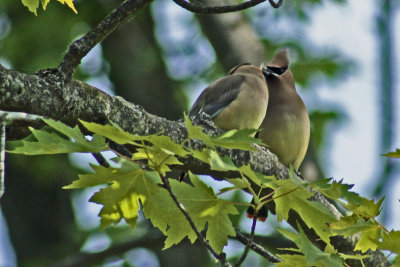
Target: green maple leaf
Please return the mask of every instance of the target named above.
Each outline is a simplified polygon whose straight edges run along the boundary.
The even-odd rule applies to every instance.
[[[203,162],[208,164],[209,163],[210,155],[210,150],[206,149],[202,149],[201,151],[199,150],[189,150],[191,151],[191,155],[195,158]]]
[[[373,200],[369,200],[367,199],[362,197],[358,197],[356,200],[350,201],[348,201],[347,205],[346,203],[342,203],[343,206],[348,209],[352,211],[356,214],[362,217],[367,218],[373,218],[380,214],[382,204],[384,200],[385,197],[381,198],[377,203],[372,199]]]
[[[182,165],[182,163],[175,157],[173,153],[168,153],[164,150],[156,146],[143,146],[144,148],[137,149],[137,152],[133,154],[132,160],[147,160],[150,168],[160,171],[163,176],[165,176],[167,172],[171,171],[168,165]]]
[[[164,250],[172,246],[181,242],[186,236],[193,244],[197,237],[191,226],[183,214],[177,207],[175,203],[171,197],[165,189],[160,188],[160,190],[155,191],[153,195],[146,199],[146,200],[143,204],[143,211],[145,216],[150,219],[153,225],[161,230],[164,235],[168,237],[165,239]]]
[[[209,153],[209,161],[210,167],[212,170],[223,171],[230,171],[230,170],[234,171],[238,169],[229,157],[221,157],[216,151],[212,150],[210,150]]]
[[[355,214],[354,214],[350,216],[341,217],[339,221],[331,223],[330,225],[333,230],[333,232],[339,235],[343,235],[344,237],[348,237],[360,232],[376,228],[378,226],[371,220],[366,220],[362,218],[360,218]]]
[[[157,184],[160,180],[157,174],[153,172],[142,170],[139,165],[133,162],[124,160],[120,160],[121,168],[107,168],[100,166],[94,167],[95,174],[80,175],[78,180],[63,188],[67,189],[80,188],[103,184],[108,184],[108,186],[101,189],[92,196],[89,201],[104,205],[99,214],[101,218],[101,230],[113,223],[115,224],[119,223],[121,219],[125,219],[132,227],[135,227],[139,209],[139,200],[143,203],[154,194],[157,194],[161,189]]]
[[[77,13],[77,11],[74,6],[73,1],[74,0],[56,0],[59,2],[63,4],[67,4],[68,7],[73,10],[76,15]],[[41,1],[45,1],[49,2],[49,0],[43,0]]]
[[[380,199],[376,204],[373,199],[372,201],[358,195],[357,193],[349,191],[354,185],[343,184],[342,181],[334,181],[330,183],[331,179],[321,179],[320,181],[314,182],[309,185],[314,188],[323,194],[332,199],[339,201],[342,205],[344,207],[352,211],[356,214],[361,217],[368,218],[372,218],[376,216],[380,213],[382,203],[384,198]],[[341,199],[347,200],[347,203],[343,202]]]
[[[287,221],[289,216],[289,210],[292,209],[296,211],[302,218],[309,228],[313,228],[315,231],[327,245],[326,250],[331,252],[335,250],[331,246],[329,237],[332,236],[332,232],[328,225],[328,224],[337,221],[336,217],[324,206],[320,203],[308,200],[313,194],[302,187],[295,186],[290,180],[277,180],[269,183],[269,187],[275,190],[273,198],[276,204],[276,213],[278,221],[285,220]]]
[[[36,15],[37,15],[37,9],[39,6],[39,0],[22,0],[22,4],[28,8],[28,10]]]
[[[128,133],[122,130],[119,126],[115,124],[109,125],[110,124],[103,125],[91,122],[88,122],[80,120],[80,121],[85,128],[94,133],[100,134],[105,137],[119,144],[129,144],[133,142],[131,141],[138,141],[147,140],[148,136],[143,136],[135,135]]]
[[[171,138],[167,136],[157,135],[153,135],[143,136],[131,134],[122,130],[119,126],[115,124],[109,125],[103,125],[95,123],[90,122],[80,121],[86,128],[92,132],[99,134],[119,144],[133,144],[139,146],[143,146],[140,141],[147,141],[151,143],[159,149],[171,155],[185,156],[190,153],[180,145],[171,140]]]
[[[377,242],[378,248],[378,249],[383,250],[388,250],[399,255],[400,255],[400,231],[397,231],[393,230],[388,233],[384,232],[382,236],[382,241],[378,243]]]
[[[104,137],[95,134],[91,140],[86,139],[77,126],[72,128],[58,121],[43,119],[43,121],[50,127],[45,127],[41,130],[37,130],[30,127],[29,128],[33,135],[21,141],[11,142],[8,143],[15,149],[7,152],[14,153],[20,153],[28,155],[51,154],[82,152],[98,152],[108,150]]]
[[[375,226],[375,227],[370,228],[361,232],[361,236],[357,243],[357,244],[354,250],[359,250],[363,253],[364,253],[370,249],[372,250],[376,250],[377,248],[377,243],[376,245],[377,240],[381,237],[382,231],[382,230],[379,226]]]
[[[355,214],[340,218],[340,220],[331,224],[332,231],[337,234],[346,237],[352,236],[357,233],[360,233],[360,237],[354,250],[360,250],[365,253],[369,249],[375,250],[377,247],[376,243],[380,237],[382,231],[380,226],[371,219],[365,220],[364,218],[360,218]]]
[[[322,251],[312,244],[312,243],[307,237],[300,225],[298,224],[299,233],[298,234],[281,229],[278,229],[278,231],[294,242],[298,247],[300,252],[304,254],[307,264],[303,264],[302,266],[328,266],[333,267],[338,266],[343,267],[343,260],[336,254],[327,253]],[[300,260],[298,257],[294,259]],[[283,266],[289,266],[287,265],[280,265]],[[291,265],[294,266],[300,266],[298,265]]]
[[[36,15],[37,15],[37,9],[39,6],[39,0],[22,0],[23,5],[29,8],[27,9]],[[73,4],[73,0],[56,0],[59,2],[63,4],[67,4],[69,8],[71,8],[76,14],[77,12]],[[41,3],[44,11],[46,9],[47,5],[50,1],[51,0],[40,0]]]
[[[242,129],[240,130],[236,129],[228,131],[220,135],[211,137],[203,132],[200,126],[194,126],[189,118],[185,114],[185,125],[187,129],[188,133],[188,138],[192,139],[196,139],[200,140],[210,148],[214,148],[217,146],[228,149],[255,150],[252,144],[262,144],[262,141],[260,139],[252,137],[258,130],[256,129]]]
[[[275,264],[278,267],[285,267],[304,266],[308,266],[308,263],[304,255],[293,255],[286,254],[282,255],[279,255],[279,256],[283,261],[284,262],[279,262]],[[314,266],[318,267],[320,266],[316,265]]]
[[[133,227],[135,227],[139,209],[139,199],[143,203],[154,194],[161,190],[157,184],[160,180],[157,174],[153,172],[142,170],[139,165],[133,162],[124,160],[120,160],[121,168],[106,168],[99,166],[94,169],[97,173],[78,176],[79,180],[65,188],[69,189],[74,188],[81,188],[87,186],[92,186],[98,184],[109,183],[108,187],[102,189],[93,195],[89,201],[104,205],[99,214],[101,218],[101,228],[103,229],[112,223],[117,224],[123,218]]]
[[[249,150],[254,151],[255,149],[252,144],[262,144],[262,140],[257,138],[251,137],[259,130],[253,129],[243,129],[239,130],[235,129],[226,132],[218,136],[212,137],[212,142],[216,145],[228,149],[232,149]]]
[[[207,231],[206,238],[217,253],[220,253],[225,245],[227,244],[228,236],[235,236],[235,231],[229,218],[229,214],[238,214],[237,210],[232,203],[217,198],[212,189],[198,179],[197,175],[189,174],[193,186],[173,180],[171,182],[172,189],[191,217],[199,230],[202,231],[207,226]],[[170,225],[172,231],[179,232],[186,232],[191,231],[190,228],[186,229],[178,229],[176,225]],[[171,238],[170,240],[166,239],[166,246],[177,242]]]
[[[243,176],[249,179],[256,184],[263,187],[268,186],[269,183],[278,180],[274,177],[276,176],[266,176],[262,174],[255,172],[251,169],[250,165],[243,165],[237,169]]]
[[[338,181],[337,181],[330,178],[326,179],[321,179],[317,181],[310,183],[310,186],[314,188],[329,198],[334,200],[338,200],[341,198],[348,200],[348,201],[360,203],[361,202],[360,197],[357,193],[349,191],[354,185],[352,184],[344,184],[343,185],[342,180]]]
[[[131,226],[135,227],[140,206],[138,201],[142,203],[144,215],[151,220],[152,224],[157,227],[166,235],[165,249],[180,242],[183,238],[188,237],[191,242],[195,241],[197,237],[187,220],[173,201],[167,190],[159,186],[161,180],[157,173],[143,170],[134,162],[120,159],[121,168],[107,168],[100,166],[93,166],[95,173],[78,176],[80,179],[63,188],[68,189],[81,188],[104,184],[108,185],[97,192],[91,197],[90,201],[103,205],[99,215],[101,219],[101,230],[112,224],[117,224],[124,218]],[[236,208],[229,202],[217,198],[211,188],[200,181],[197,177],[190,173],[191,182],[193,186],[173,180],[169,182],[174,193],[184,206],[200,231],[204,230],[207,225],[207,233],[206,238],[214,249],[219,253],[227,242],[229,236],[234,236],[235,232],[228,214],[238,214]]]
[[[215,146],[212,141],[210,136],[204,133],[201,128],[200,126],[194,126],[189,118],[184,113],[184,120],[186,128],[188,132],[188,138],[193,139],[197,139],[201,141],[206,145],[211,148],[215,148]]]

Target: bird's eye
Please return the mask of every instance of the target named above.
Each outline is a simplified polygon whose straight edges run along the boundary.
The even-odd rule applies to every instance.
[[[282,75],[288,68],[287,66],[278,68],[279,67],[272,67],[268,66],[268,68],[273,74],[278,75]]]

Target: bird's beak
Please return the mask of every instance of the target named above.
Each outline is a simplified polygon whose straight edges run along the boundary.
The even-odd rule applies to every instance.
[[[268,66],[262,66],[262,71],[265,77],[266,76],[270,76],[272,75],[278,77],[279,75],[271,70]]]

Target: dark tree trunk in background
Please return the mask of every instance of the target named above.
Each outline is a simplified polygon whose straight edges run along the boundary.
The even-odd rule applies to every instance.
[[[117,95],[121,96],[127,100],[142,106],[150,113],[170,119],[177,119],[183,117],[183,112],[186,108],[186,97],[178,82],[174,82],[167,76],[165,63],[154,36],[154,23],[150,13],[150,6],[147,6],[130,22],[119,29],[103,42],[104,52],[106,59],[111,65],[110,79],[114,83]]]
[[[30,157],[19,155],[7,155],[6,191],[1,200],[1,207],[7,222],[11,241],[15,250],[19,266],[38,266],[42,264],[49,264],[65,255],[73,253],[80,248],[75,232],[77,232],[70,200],[71,191],[61,189],[61,187],[70,183],[77,173],[70,165],[66,155],[58,156],[34,156]]]

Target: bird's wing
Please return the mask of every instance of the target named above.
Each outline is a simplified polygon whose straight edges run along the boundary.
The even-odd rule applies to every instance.
[[[245,79],[244,75],[229,75],[231,76],[224,77],[216,81],[206,88],[198,98],[192,107],[189,113],[189,116],[193,116],[202,112],[204,112],[214,118],[232,102],[238,95]]]

